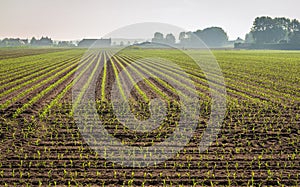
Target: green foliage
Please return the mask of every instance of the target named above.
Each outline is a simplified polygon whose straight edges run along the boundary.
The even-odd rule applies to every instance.
[[[265,43],[278,43],[281,41],[288,41],[291,43],[295,43],[297,37],[293,39],[296,35],[296,33],[300,31],[300,23],[297,19],[291,20],[288,18],[282,17],[278,18],[274,18],[263,16],[261,17],[257,17],[254,22],[253,25],[251,32],[256,43],[264,44]]]

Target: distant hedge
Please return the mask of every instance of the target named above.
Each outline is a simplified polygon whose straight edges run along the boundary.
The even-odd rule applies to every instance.
[[[234,46],[235,48],[240,49],[261,49],[278,50],[300,50],[300,44],[259,44],[243,43],[236,43]]]

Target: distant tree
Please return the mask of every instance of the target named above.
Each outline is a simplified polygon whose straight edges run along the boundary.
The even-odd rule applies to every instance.
[[[264,17],[257,17],[254,22],[253,24],[252,31],[254,39],[256,43],[270,43],[274,42],[274,40],[271,31],[272,28],[274,23],[272,18],[270,17],[262,16]]]
[[[264,17],[257,17],[254,22],[252,27],[251,32],[256,43],[284,43],[284,41],[289,41],[292,35],[293,37],[293,33],[299,31],[300,27],[299,21],[295,20],[292,20],[292,21],[288,18],[283,17],[271,19],[271,17],[262,16]]]
[[[195,31],[194,34],[198,36],[200,36],[203,31],[199,29]],[[204,30],[206,30],[205,28]]]
[[[177,39],[179,39],[179,43],[183,46],[190,46],[192,42],[192,38],[193,34],[190,30],[189,32],[182,32],[179,34],[179,38]]]
[[[2,40],[1,45],[1,46],[6,47],[13,47],[22,46],[26,44],[19,38],[6,38]]]
[[[33,38],[30,40],[30,45],[36,45],[37,43],[37,41],[35,37],[31,37]]]
[[[158,32],[157,31],[154,35],[154,38],[152,38],[152,42],[163,43],[164,41],[164,35],[162,33]]]
[[[157,31],[154,35],[154,38],[159,39],[161,39],[161,41],[164,37],[162,33],[158,32]]]
[[[34,37],[33,36],[30,42],[30,45],[35,46],[52,46],[54,43],[51,38],[47,37],[42,37],[40,38],[42,39],[38,40]]]
[[[51,38],[46,37],[42,37],[39,41],[37,41],[39,46],[49,46],[53,45],[53,42]]]
[[[59,47],[75,47],[75,43],[74,45],[71,41],[59,41],[57,45]]]
[[[4,40],[0,40],[0,46],[3,47],[5,46]]]
[[[193,33],[194,32],[189,31],[185,33],[187,34],[186,35],[188,39],[192,39]]]
[[[273,31],[274,39],[276,43],[281,41],[289,39],[288,38],[289,32],[289,27],[291,22],[290,19],[283,17],[279,17],[281,18],[277,18],[273,19],[274,23],[273,28],[274,26]]]
[[[171,44],[175,44],[176,40],[175,36],[174,35],[170,33],[171,34],[167,34],[165,39],[166,41],[166,43]]]
[[[295,32],[300,31],[300,22],[298,20],[294,19],[290,22],[289,27],[289,31],[291,32]]]
[[[68,47],[68,42],[66,41],[59,41],[57,45],[59,47]]]
[[[298,20],[294,19],[290,22],[289,27],[289,31],[290,31],[288,35],[288,41],[291,43],[299,43],[299,38],[300,26],[300,22]]]
[[[210,47],[221,47],[225,45],[228,41],[228,36],[227,34],[222,28],[218,27],[210,27],[212,28],[207,28],[201,31],[199,30],[195,32],[195,35],[202,39],[205,44]]]
[[[281,17],[277,18],[274,18],[275,27],[278,27],[285,31],[289,32],[291,21],[289,18]]]
[[[186,33],[186,42],[191,43],[193,39],[193,32],[189,31],[187,32]]]
[[[290,35],[290,39],[289,42],[293,44],[300,44],[300,31],[296,31],[294,32]]]
[[[178,40],[179,38],[180,43],[182,43],[182,42],[186,37],[186,33],[184,32],[180,32],[179,36]]]
[[[245,43],[254,43],[255,39],[254,41],[253,33],[251,32],[247,34],[246,33],[245,39]]]
[[[194,37],[196,37],[194,33],[190,31],[186,32],[185,35],[186,36],[181,42],[181,44],[185,44],[184,45],[192,47],[196,45],[197,43],[197,39]]]

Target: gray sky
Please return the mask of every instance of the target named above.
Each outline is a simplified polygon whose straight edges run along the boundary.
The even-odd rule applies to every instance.
[[[264,15],[280,17],[282,16],[299,19],[300,21],[300,0],[209,0],[205,1],[201,0],[102,0],[0,0],[0,38],[9,37],[18,37],[25,38],[49,36],[56,40],[71,40],[85,38],[98,38],[114,30],[127,25],[143,22],[160,22],[175,25],[185,29],[193,31],[212,26],[220,26],[226,31],[231,39],[235,39],[239,36],[244,37],[251,27],[255,17]]]

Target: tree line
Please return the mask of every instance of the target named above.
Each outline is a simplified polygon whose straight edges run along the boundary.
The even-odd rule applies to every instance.
[[[300,45],[300,23],[298,20],[281,17],[272,18],[267,16],[261,16],[263,17],[258,17],[254,20],[253,25],[250,32],[245,36],[245,41],[240,38],[232,42],[236,43],[261,44],[287,44]],[[231,42],[228,39],[228,35],[222,28],[218,27],[212,27],[202,30],[193,31],[185,32],[180,32],[177,44],[186,47],[197,47],[204,44],[198,40],[200,39],[209,47],[222,47],[230,45]],[[158,43],[175,44],[176,42],[175,38],[173,34],[167,34],[165,38],[161,32],[156,32],[153,37],[152,42]]]
[[[170,44],[174,44],[179,45],[183,47],[196,47],[203,46],[203,43],[199,42],[199,38],[209,47],[226,47],[233,43],[242,43],[259,45],[264,46],[264,44],[277,44],[286,45],[284,44],[300,45],[300,22],[296,19],[291,19],[283,17],[277,17],[273,18],[266,16],[261,16],[263,17],[258,17],[254,20],[253,25],[249,33],[245,37],[245,41],[239,38],[234,41],[229,41],[227,33],[223,29],[219,27],[212,27],[201,30],[184,32],[180,32],[177,43],[175,37],[171,32],[165,36],[159,32],[154,33],[154,37],[152,39],[152,43]],[[37,40],[34,36],[31,40],[25,39],[25,40],[17,38],[6,38],[0,41],[0,47],[28,46],[49,46],[70,47],[74,47],[77,45],[68,41],[60,41],[55,43],[51,38],[47,37],[43,37]]]
[[[0,47],[9,47],[28,46],[38,46],[36,47],[48,46],[67,47],[75,47],[75,43],[74,45],[71,41],[64,41],[54,42],[51,38],[47,37],[42,37],[39,39],[37,39],[34,37],[33,36],[31,40],[26,39],[14,38],[6,38],[2,40],[0,40]]]
[[[295,19],[291,19],[283,17],[279,17],[273,18],[267,16],[263,16],[261,17],[257,17],[254,22],[251,31],[247,34],[245,38],[247,43],[268,44],[274,44],[278,43],[282,44],[287,43],[296,44],[300,44],[300,23],[299,21]]]
[[[211,27],[203,30],[198,30],[194,32],[188,31],[190,32],[180,32],[178,40],[179,40],[178,44],[184,47],[198,47],[202,45],[204,44],[198,40],[199,37],[207,46],[212,47],[221,47],[226,45],[228,41],[228,36],[227,34],[222,28],[218,27]],[[158,43],[175,44],[176,42],[175,36],[171,33],[167,34],[165,38],[161,32],[156,32],[153,37],[151,42]]]

